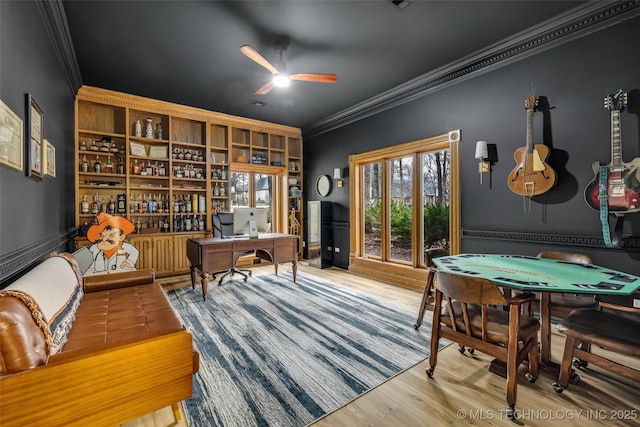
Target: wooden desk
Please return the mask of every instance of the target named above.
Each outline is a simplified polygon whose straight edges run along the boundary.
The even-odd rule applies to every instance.
[[[274,265],[276,275],[278,274],[278,263],[292,262],[293,270],[293,280],[296,282],[298,249],[298,236],[278,233],[261,234],[256,238],[193,238],[187,240],[187,254],[190,264],[192,286],[195,290],[196,269],[200,270],[203,298],[206,300],[208,284],[208,274],[228,270],[234,267],[238,258],[246,252],[255,250],[258,257],[271,261]]]
[[[584,264],[576,264],[559,260],[513,255],[469,254],[434,258],[432,262],[442,270],[463,275],[486,278],[504,287],[530,292],[540,292],[541,342],[540,361],[542,366],[551,364],[551,338],[549,292],[619,295],[629,295],[640,288],[640,278],[632,275],[596,265]]]

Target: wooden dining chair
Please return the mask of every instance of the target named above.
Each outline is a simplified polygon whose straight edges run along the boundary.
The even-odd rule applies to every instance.
[[[531,316],[521,313],[521,306],[535,298],[534,294],[524,293],[512,297],[504,295],[499,286],[490,280],[437,271],[435,282],[435,299],[433,315],[432,334],[429,362],[430,366],[425,372],[432,379],[436,367],[438,352],[438,345],[440,338],[445,338],[489,355],[506,364],[507,376],[506,384],[507,416],[511,419],[515,419],[515,407],[517,395],[517,370],[522,361],[528,358],[529,369],[525,377],[530,382],[534,382],[538,374],[538,352],[537,347],[540,325],[538,320]],[[509,308],[505,310],[499,306]]]
[[[598,305],[594,295],[590,294],[578,294],[554,292],[550,294],[550,305],[551,315],[555,317],[562,318],[569,314],[573,310],[579,308],[597,308]],[[537,254],[537,258],[543,258],[552,259],[579,264],[593,264],[593,260],[588,256],[584,254],[555,251],[543,251]]]
[[[418,312],[418,317],[413,327],[417,330],[422,325],[424,318],[425,311],[430,299],[432,298],[435,275],[438,269],[432,260],[436,258],[449,255],[448,251],[443,248],[432,248],[425,251],[425,264],[428,270],[426,282],[421,303]]]
[[[568,386],[570,382],[576,385],[580,380],[572,366],[585,368],[586,364],[578,364],[572,362],[574,357],[581,361],[589,362],[599,367],[614,373],[640,382],[640,371],[613,360],[608,356],[591,351],[592,344],[614,353],[611,355],[620,354],[640,358],[640,308],[629,305],[600,301],[600,307],[596,309],[578,309],[573,311],[559,323],[557,330],[566,335],[564,350],[558,382],[553,384],[554,389],[559,393],[563,392]],[[640,291],[636,291],[630,300],[640,298]],[[585,350],[579,343],[588,343],[589,350]]]

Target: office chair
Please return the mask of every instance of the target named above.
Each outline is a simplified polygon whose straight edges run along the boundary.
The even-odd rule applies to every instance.
[[[213,233],[214,237],[227,237],[233,235],[233,213],[229,212],[219,212],[212,215]],[[253,255],[254,251],[248,251],[234,257],[233,263],[234,267],[228,270],[214,274],[214,280],[216,275],[222,273],[222,276],[219,280],[219,285],[221,285],[224,278],[228,276],[232,277],[236,273],[244,277],[245,283],[249,275],[251,277],[251,271],[246,269],[236,269],[235,264],[239,258],[248,255]]]

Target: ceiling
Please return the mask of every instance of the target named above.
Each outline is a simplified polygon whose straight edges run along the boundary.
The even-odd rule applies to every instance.
[[[82,82],[84,84],[234,115],[305,128],[411,80],[474,53],[581,5],[579,1],[413,1],[401,9],[388,0],[346,1],[309,0],[287,1],[88,1],[64,0],[63,5]],[[266,95],[254,95],[255,91],[267,83],[271,73],[239,52],[242,45],[249,44],[274,65],[278,60],[278,43],[288,46],[284,56],[289,73],[334,73],[339,78],[336,84],[315,83],[294,81],[289,88],[275,88]]]

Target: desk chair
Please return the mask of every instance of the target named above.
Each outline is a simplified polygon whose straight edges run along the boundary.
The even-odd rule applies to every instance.
[[[507,375],[507,417],[515,420],[515,408],[517,393],[517,368],[528,356],[529,370],[525,377],[530,382],[534,382],[538,374],[538,352],[537,347],[540,325],[537,319],[521,313],[521,307],[536,297],[530,293],[524,293],[513,297],[505,296],[498,285],[489,280],[477,277],[472,277],[438,271],[435,280],[435,301],[433,314],[432,335],[429,362],[430,366],[425,372],[432,379],[437,361],[439,338],[445,338],[456,342],[463,346],[468,346],[506,363]],[[508,307],[508,311],[492,306]]]
[[[213,233],[214,237],[224,237],[233,235],[233,213],[229,212],[219,212],[212,215]],[[235,264],[239,258],[246,255],[253,254],[253,251],[249,251],[234,257],[234,267],[226,271],[215,273],[218,274],[222,273],[222,276],[219,280],[219,285],[221,285],[224,278],[228,276],[232,277],[236,273],[244,277],[244,281],[246,282],[248,276],[251,276],[251,271],[244,269],[236,269]]]
[[[428,301],[432,298],[433,282],[434,284],[435,275],[438,269],[436,265],[431,260],[435,258],[449,255],[448,250],[441,248],[432,248],[425,251],[425,265],[427,266],[428,272],[426,282],[420,307],[419,306],[418,317],[413,327],[417,330],[422,325]]]
[[[581,362],[586,361],[609,371],[640,382],[640,371],[612,360],[604,356],[583,349],[578,343],[587,343],[589,347],[593,344],[615,353],[640,358],[640,308],[631,306],[600,301],[600,309],[578,309],[573,311],[561,321],[556,330],[566,335],[565,345],[558,382],[552,384],[557,393],[561,393],[568,387],[569,383],[577,384],[580,378],[572,368],[572,360],[574,356]],[[640,299],[640,291],[636,291],[631,299]],[[573,362],[573,366],[582,367],[587,365]]]

